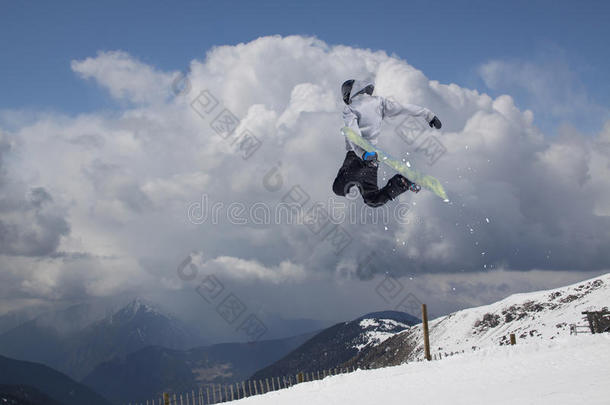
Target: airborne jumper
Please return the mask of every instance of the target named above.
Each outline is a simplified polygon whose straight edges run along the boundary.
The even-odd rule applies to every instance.
[[[381,206],[390,200],[394,199],[405,191],[410,190],[416,193],[420,191],[420,185],[400,174],[394,175],[383,188],[379,189],[377,183],[377,177],[379,153],[374,149],[379,135],[382,121],[386,117],[391,117],[402,114],[425,118],[431,127],[441,129],[441,122],[432,111],[426,108],[411,104],[401,105],[395,102],[379,96],[373,96],[374,86],[371,82],[352,80],[348,80],[342,84],[342,96],[346,105],[343,112],[346,131],[344,131],[347,153],[344,161],[333,183],[333,192],[339,196],[346,196],[354,185],[358,188],[366,205],[374,207]],[[353,142],[358,138],[362,138],[365,142]],[[367,150],[362,145],[371,145]]]

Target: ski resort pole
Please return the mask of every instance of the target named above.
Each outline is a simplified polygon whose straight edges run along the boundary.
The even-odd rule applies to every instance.
[[[426,360],[430,361],[431,359],[430,350],[429,335],[428,324],[427,313],[427,309],[426,304],[422,304],[422,316],[423,326],[424,344],[425,356]]]

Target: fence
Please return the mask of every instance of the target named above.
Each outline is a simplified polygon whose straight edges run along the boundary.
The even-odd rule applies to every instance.
[[[206,405],[227,402],[282,389],[288,388],[298,383],[311,381],[320,380],[328,376],[352,372],[356,370],[355,365],[348,368],[337,368],[313,372],[301,372],[293,376],[274,377],[257,380],[250,380],[229,384],[213,384],[200,388],[196,391],[177,393],[165,393],[160,397],[156,399],[146,400],[142,402],[131,402],[127,405]],[[429,342],[426,337],[426,344],[427,360],[433,360],[429,353]],[[422,305],[423,317],[427,325],[427,313],[425,304]],[[444,358],[440,352],[437,357],[435,353],[434,360]],[[427,327],[425,333],[427,336]],[[369,369],[370,365],[365,368]]]
[[[320,380],[326,377],[336,375],[350,373],[360,369],[371,369],[371,366],[361,367],[351,366],[347,368],[337,368],[313,372],[302,372],[292,376],[275,377],[256,380],[250,380],[229,384],[212,384],[202,388],[188,392],[176,393],[166,393],[162,396],[156,399],[145,400],[144,402],[131,402],[127,405],[203,405],[223,403],[287,388],[299,383]],[[464,350],[453,352],[439,352],[431,355],[431,360],[441,360],[445,358],[464,353]],[[425,359],[419,359],[418,361],[422,361]],[[165,400],[163,396],[168,396]]]
[[[131,402],[127,405],[204,405],[228,402],[287,388],[299,383],[320,380],[328,376],[347,373],[356,371],[356,367],[352,366],[348,368],[337,368],[313,372],[301,372],[293,376],[274,377],[256,380],[249,380],[228,384],[212,384],[190,392],[176,393],[164,393],[162,397],[141,402]],[[425,304],[422,305],[424,344],[424,358],[416,361],[430,360],[439,360],[459,354],[465,353],[465,350],[458,351],[430,353],[429,335],[427,326],[427,310]],[[510,345],[516,344],[516,336],[510,333]],[[481,349],[473,346],[472,351]]]
[[[129,405],[201,405],[216,404],[240,399],[256,395],[265,394],[269,392],[287,388],[299,383],[320,380],[328,376],[349,373],[353,372],[357,369],[353,366],[349,368],[337,368],[326,370],[311,372],[302,372],[292,376],[274,377],[256,380],[250,380],[229,384],[213,384],[200,388],[196,391],[177,393],[165,393],[159,398],[146,400],[142,402],[130,402]]]

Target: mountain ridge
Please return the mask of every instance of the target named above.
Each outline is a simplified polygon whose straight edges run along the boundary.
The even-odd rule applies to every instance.
[[[518,344],[520,340],[551,340],[570,333],[570,324],[585,324],[583,311],[601,310],[610,306],[610,273],[602,275],[563,287],[525,293],[517,293],[490,304],[461,310],[429,321],[431,355],[441,356],[464,351],[470,351],[493,346],[510,344],[509,335],[514,332]],[[372,350],[358,355],[343,364],[349,367],[372,368],[397,365],[406,362],[421,360],[424,355],[422,326],[415,325],[383,342]]]

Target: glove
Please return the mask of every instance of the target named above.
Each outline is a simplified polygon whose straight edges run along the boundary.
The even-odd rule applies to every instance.
[[[432,120],[429,123],[429,125],[431,128],[434,127],[437,129],[439,129],[443,126],[442,125],[440,121],[437,116],[434,116]]]

